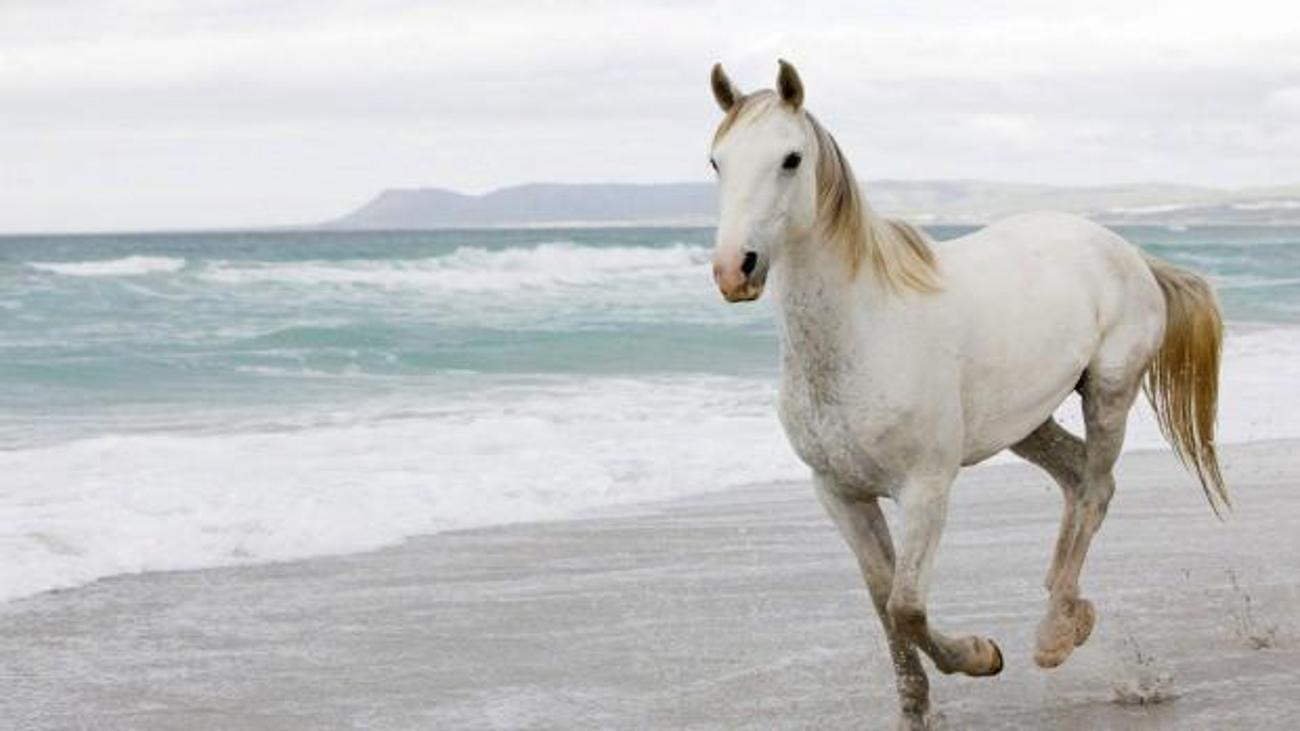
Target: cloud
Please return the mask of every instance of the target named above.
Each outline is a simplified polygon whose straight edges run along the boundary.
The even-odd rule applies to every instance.
[[[1000,0],[977,4],[942,1],[867,9],[850,2],[808,4],[793,16],[787,3],[769,0],[647,3],[559,0],[543,3],[320,0],[316,2],[65,0],[0,4],[0,196],[0,229],[243,225],[329,218],[388,185],[442,185],[477,190],[531,180],[676,180],[705,178],[705,146],[716,115],[705,82],[709,63],[721,59],[744,88],[770,85],[778,55],[796,60],[809,88],[809,104],[838,135],[864,175],[896,177],[977,177],[1065,182],[1108,182],[1158,178],[1217,185],[1300,181],[1300,145],[1294,131],[1300,75],[1300,12],[1283,3],[1170,3],[1092,2],[1076,6]]]
[[[1268,109],[1287,114],[1300,116],[1300,85],[1273,90],[1267,95],[1264,106]]]

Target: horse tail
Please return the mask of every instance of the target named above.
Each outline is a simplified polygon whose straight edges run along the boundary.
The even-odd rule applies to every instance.
[[[1148,262],[1166,302],[1166,327],[1162,343],[1145,376],[1144,390],[1154,410],[1162,432],[1185,466],[1196,475],[1216,516],[1223,518],[1223,508],[1232,508],[1222,477],[1215,447],[1215,428],[1223,328],[1221,313],[1213,289],[1202,277],[1150,257]]]

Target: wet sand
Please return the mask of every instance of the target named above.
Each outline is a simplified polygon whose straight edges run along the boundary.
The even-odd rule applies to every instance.
[[[805,483],[757,486],[585,519],[448,533],[365,554],[250,567],[126,576],[0,605],[0,729],[277,729],[893,728],[894,686],[882,637],[853,562]],[[1056,671],[1041,671],[1032,662],[1032,634],[1045,598],[1041,583],[1056,529],[1060,496],[1044,475],[1024,465],[983,466],[963,474],[940,552],[931,597],[931,619],[944,631],[992,635],[1004,650],[1007,670],[993,680],[932,676],[934,702],[952,729],[1300,729],[1300,443],[1274,442],[1225,449],[1225,470],[1239,507],[1230,522],[1217,524],[1196,487],[1167,453],[1130,453],[1121,461],[1119,489],[1084,574],[1084,594],[1096,602],[1100,621],[1090,641]]]

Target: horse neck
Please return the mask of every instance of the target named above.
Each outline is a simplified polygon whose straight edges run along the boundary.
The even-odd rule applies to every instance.
[[[776,305],[783,365],[787,370],[825,373],[852,362],[851,354],[865,332],[875,324],[873,301],[876,297],[877,283],[868,271],[853,273],[831,242],[813,236],[791,244],[776,276]]]

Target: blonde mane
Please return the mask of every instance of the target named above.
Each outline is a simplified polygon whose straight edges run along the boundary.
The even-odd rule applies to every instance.
[[[857,181],[848,162],[832,136],[811,114],[804,112],[818,141],[819,153],[816,171],[819,220],[826,238],[841,248],[846,263],[855,274],[865,260],[869,261],[875,273],[893,290],[936,291],[940,288],[933,252],[922,232],[904,221],[876,216],[861,193]]]
[[[816,168],[818,218],[824,238],[840,249],[846,265],[855,276],[865,261],[869,261],[874,272],[893,291],[933,292],[940,289],[933,251],[922,232],[904,221],[879,217],[874,214],[863,197],[849,164],[833,137],[810,113],[804,112],[817,141],[819,152]],[[715,133],[714,145],[742,120],[755,120],[779,104],[780,98],[769,89],[740,97],[727,113]]]

